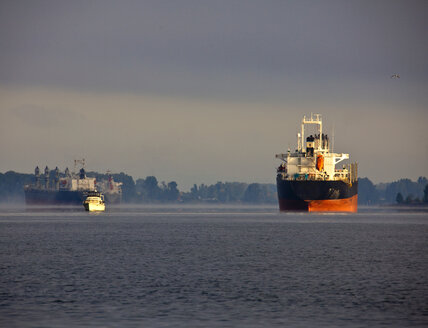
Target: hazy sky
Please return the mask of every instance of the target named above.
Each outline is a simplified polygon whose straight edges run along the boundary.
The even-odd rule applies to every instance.
[[[275,166],[280,164],[274,155],[294,146],[303,114],[322,113],[328,132],[334,125],[335,151],[350,153],[352,161],[358,161],[360,176],[379,182],[428,176],[428,1],[342,1],[232,1],[13,1],[2,0],[0,6],[0,171],[33,172],[35,166],[72,167],[74,158],[86,158],[87,170],[125,172],[136,178],[154,175],[160,180],[177,181],[180,189],[187,189],[193,184],[233,181],[275,183]],[[390,78],[395,73],[400,74],[400,79]]]

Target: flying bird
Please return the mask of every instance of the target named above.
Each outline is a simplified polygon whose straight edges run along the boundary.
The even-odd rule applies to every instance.
[[[396,78],[400,78],[400,75],[398,74],[394,74],[390,77],[394,79]]]

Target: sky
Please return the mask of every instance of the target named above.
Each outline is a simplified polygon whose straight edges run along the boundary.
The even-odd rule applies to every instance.
[[[334,137],[334,151],[349,153],[352,161],[359,162],[359,177],[367,177],[376,183],[428,175],[428,44],[426,37],[428,30],[428,2],[411,0],[331,1],[269,1],[204,1],[108,1],[0,1],[0,171],[34,172],[35,166],[65,169],[73,167],[74,159],[85,158],[87,171],[125,172],[136,179],[154,175],[161,181],[176,181],[181,190],[187,190],[194,184],[228,181],[274,183],[279,162],[274,155],[296,147],[296,137],[303,115],[322,114],[325,131]],[[401,78],[390,78],[398,73]]]

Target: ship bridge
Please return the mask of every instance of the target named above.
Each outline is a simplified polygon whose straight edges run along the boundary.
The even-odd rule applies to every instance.
[[[349,154],[343,153],[335,153],[330,151],[330,140],[327,134],[323,133],[323,126],[320,114],[311,114],[308,118],[304,116],[301,123],[301,127],[300,131],[297,135],[297,148],[295,152],[288,151],[287,153],[278,154],[275,156],[283,161],[278,170],[278,174],[282,175],[284,179],[326,180],[346,180],[350,182],[355,180],[357,176],[357,163],[345,165],[340,169],[336,169],[336,165],[345,160],[349,159]],[[312,134],[307,133],[312,129]]]

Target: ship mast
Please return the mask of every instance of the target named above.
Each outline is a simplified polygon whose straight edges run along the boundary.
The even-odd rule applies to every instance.
[[[311,112],[311,115],[309,119],[306,118],[306,116],[303,117],[301,127],[301,133],[299,134],[301,138],[300,143],[300,147],[298,147],[299,152],[304,152],[304,146],[305,142],[304,135],[304,125],[307,124],[315,124],[319,126],[318,129],[319,129],[320,141],[318,144],[318,146],[317,150],[319,151],[323,149],[322,146],[322,123],[321,114],[312,114]]]
[[[74,162],[74,170],[73,175],[78,175],[78,173],[81,169],[85,169],[85,160],[84,158],[82,159],[75,159]]]

